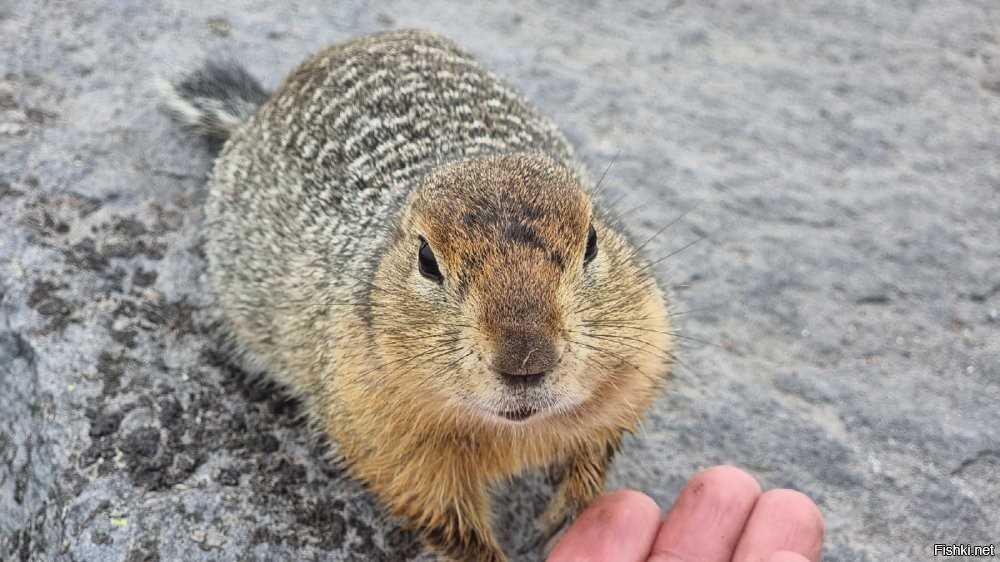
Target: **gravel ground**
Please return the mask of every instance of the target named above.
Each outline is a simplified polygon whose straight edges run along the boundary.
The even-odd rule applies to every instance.
[[[560,124],[595,173],[620,153],[605,193],[642,237],[681,217],[649,245],[651,256],[667,256],[659,272],[683,315],[683,365],[639,435],[628,442],[609,485],[642,489],[667,506],[694,471],[719,462],[743,466],[769,487],[796,487],[815,498],[828,519],[825,561],[930,560],[932,543],[1000,543],[1000,61],[1000,5],[993,0],[878,2],[639,2],[455,3],[248,1],[240,3],[4,0],[0,5],[0,451],[0,558],[18,560],[431,560],[363,488],[321,460],[323,452],[299,421],[297,403],[244,383],[217,351],[197,235],[212,150],[179,130],[153,105],[153,78],[176,75],[210,56],[237,57],[272,88],[305,55],[330,43],[377,30],[416,26],[440,31],[470,48]],[[538,477],[513,484],[498,519],[510,551],[518,550],[547,491]]]

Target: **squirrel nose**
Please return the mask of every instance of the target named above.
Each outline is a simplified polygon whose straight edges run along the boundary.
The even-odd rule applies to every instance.
[[[503,331],[491,365],[500,375],[502,381],[509,386],[534,386],[541,382],[546,374],[555,368],[560,358],[557,347],[550,337],[536,330],[508,330]]]
[[[543,379],[547,373],[545,372],[525,374],[515,374],[500,372],[500,378],[505,385],[512,387],[530,387],[537,386]]]

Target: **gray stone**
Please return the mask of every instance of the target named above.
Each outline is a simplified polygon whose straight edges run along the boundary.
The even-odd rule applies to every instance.
[[[814,497],[827,517],[826,561],[930,559],[932,543],[996,543],[1000,526],[1000,227],[1000,6],[988,0],[893,3],[764,2],[574,3],[317,2],[289,4],[249,0],[222,5],[202,2],[42,2],[9,0],[0,7],[0,402],[0,560],[431,560],[361,485],[335,466],[299,419],[299,406],[273,389],[248,385],[218,351],[197,235],[212,147],[188,137],[154,107],[152,79],[174,76],[212,55],[241,59],[271,88],[309,52],[358,34],[404,26],[437,29],[469,47],[562,125],[596,176],[616,157],[603,190],[641,240],[682,217],[648,245],[663,282],[673,289],[683,342],[682,365],[640,434],[627,441],[610,486],[642,489],[667,507],[693,472],[719,462],[743,466],[768,487],[794,487]],[[547,491],[536,474],[503,490],[497,522],[510,553],[522,549]]]

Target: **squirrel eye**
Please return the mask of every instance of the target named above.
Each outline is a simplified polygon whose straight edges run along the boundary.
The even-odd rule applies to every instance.
[[[589,228],[584,259],[584,266],[590,262],[596,257],[598,248],[597,247],[597,233],[592,224]]]
[[[428,243],[422,238],[420,238],[420,245],[418,253],[418,268],[420,273],[425,277],[431,280],[439,283],[443,281],[443,277],[440,271],[435,257]]]

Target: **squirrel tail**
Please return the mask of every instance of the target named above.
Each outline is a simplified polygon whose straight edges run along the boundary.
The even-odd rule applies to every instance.
[[[270,95],[255,78],[239,65],[231,62],[207,62],[204,66],[182,77],[174,83],[161,82],[159,86],[161,104],[177,121],[210,138],[222,141],[254,114]]]

